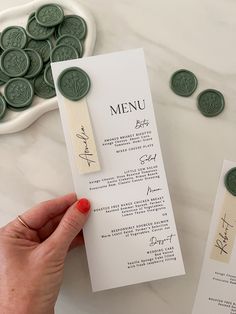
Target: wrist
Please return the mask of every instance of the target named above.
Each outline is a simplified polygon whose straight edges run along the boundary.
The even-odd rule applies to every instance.
[[[10,301],[12,302],[5,302],[7,301],[1,302],[0,301],[1,307],[1,314],[10,314],[14,313],[21,314],[54,314],[54,308],[43,308],[39,307],[35,304],[29,302],[21,301],[18,303],[15,302],[15,300]]]

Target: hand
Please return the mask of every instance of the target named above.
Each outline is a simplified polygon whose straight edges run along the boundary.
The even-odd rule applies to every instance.
[[[23,225],[17,218],[4,227],[0,229],[0,302],[1,314],[10,314],[14,313],[21,314],[49,314],[54,313],[54,308],[62,280],[65,259],[69,249],[79,245],[83,244],[83,236],[81,231],[87,219],[90,206],[89,202],[84,199],[77,202],[77,196],[73,193],[58,198],[40,203],[20,216],[30,229]]]

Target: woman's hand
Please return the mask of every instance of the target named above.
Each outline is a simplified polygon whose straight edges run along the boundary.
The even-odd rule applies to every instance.
[[[85,199],[77,200],[76,195],[73,193],[58,198],[40,203],[20,216],[23,221],[16,219],[0,229],[0,302],[1,314],[10,314],[14,313],[21,314],[49,314],[54,313],[54,307],[59,291],[62,280],[65,258],[69,249],[84,243],[81,231],[87,219],[90,206],[89,202]],[[26,226],[21,223],[25,222]]]

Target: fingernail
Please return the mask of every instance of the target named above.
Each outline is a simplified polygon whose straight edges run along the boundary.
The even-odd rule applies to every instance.
[[[90,204],[89,200],[85,198],[81,198],[76,204],[76,207],[80,212],[85,214],[86,213],[90,210]]]

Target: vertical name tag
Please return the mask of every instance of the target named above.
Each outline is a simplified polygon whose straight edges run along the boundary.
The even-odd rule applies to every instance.
[[[91,85],[90,79],[87,73],[78,67],[70,67],[65,69],[60,74],[57,81],[57,86],[63,96],[64,108],[67,121],[68,133],[72,145],[74,160],[75,158],[75,164],[80,174],[84,174],[99,171],[100,168],[93,131],[88,108],[86,99],[86,95],[89,93]]]
[[[91,122],[88,108],[86,98],[82,98],[81,100],[77,101],[72,101],[66,98],[64,99],[65,107],[66,115],[67,115],[69,131],[75,158],[76,164],[80,173],[83,174],[100,171],[101,167],[99,161],[95,141]]]
[[[216,234],[213,242],[213,246],[211,254],[211,258],[217,261],[229,263],[233,249],[236,233],[236,197],[232,195],[225,189],[225,196],[223,200],[221,211],[218,222],[216,226],[217,226]]]

